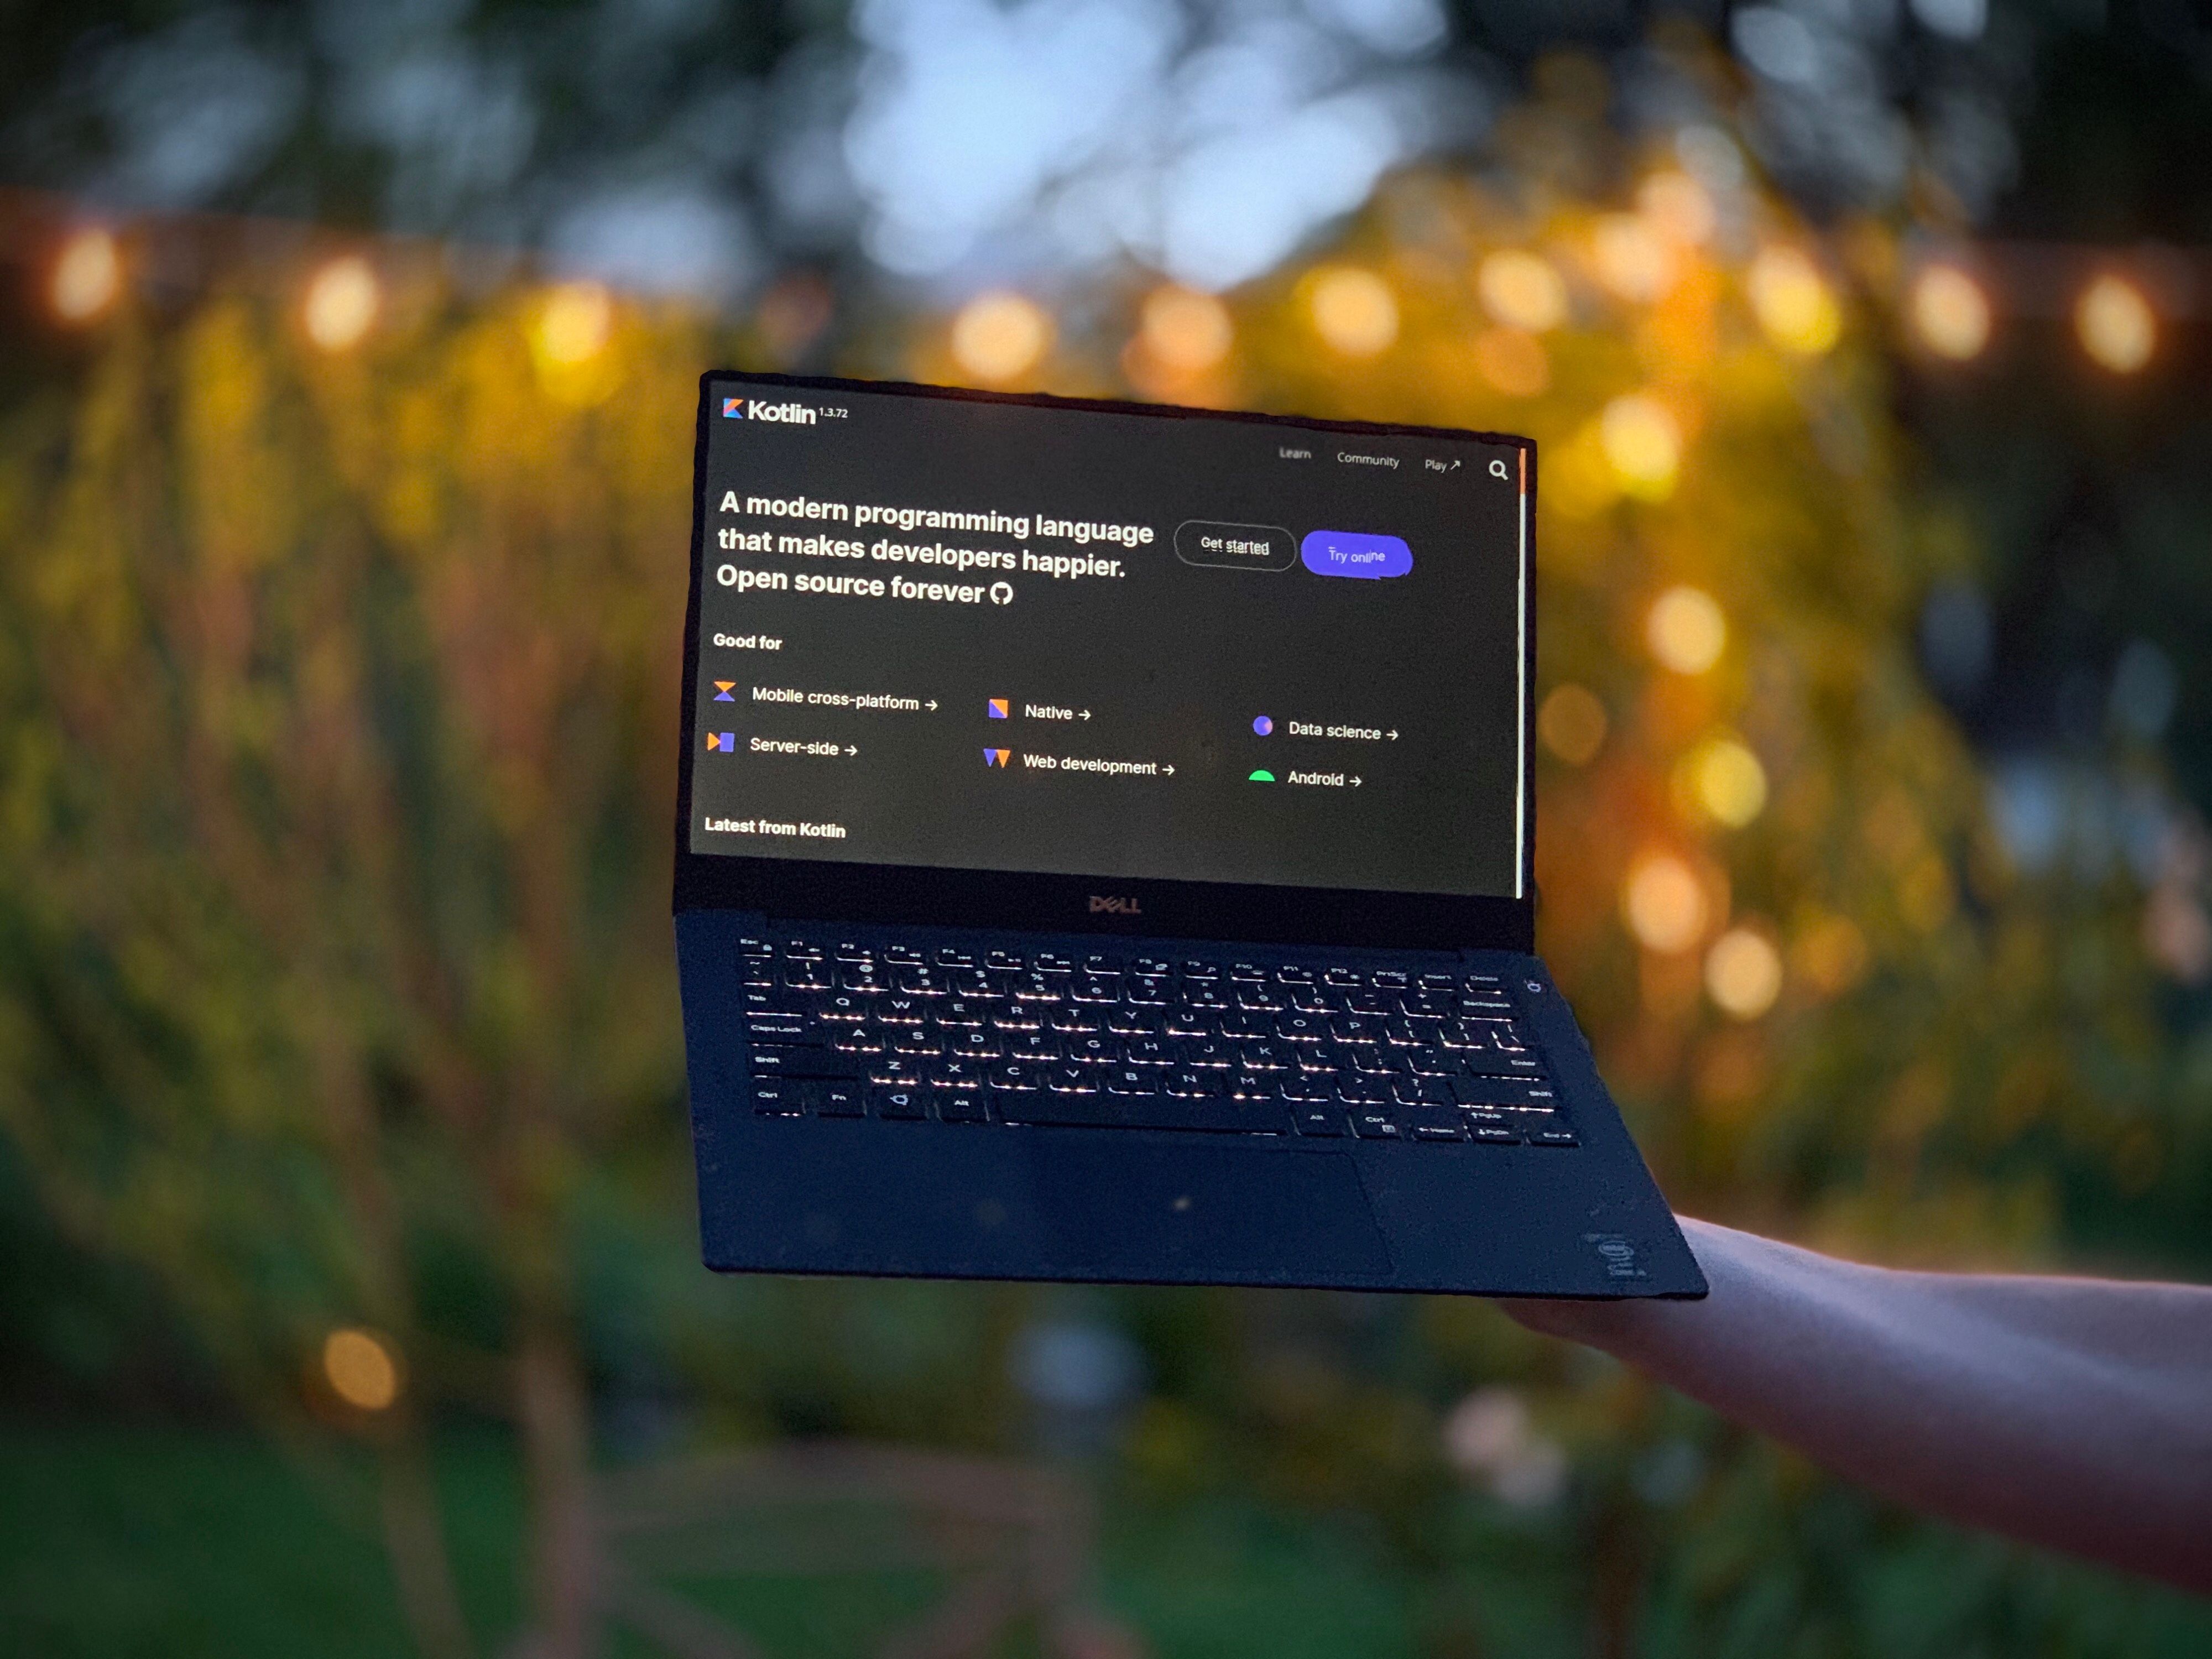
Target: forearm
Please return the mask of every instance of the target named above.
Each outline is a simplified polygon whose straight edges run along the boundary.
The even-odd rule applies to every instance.
[[[1597,1346],[1855,1480],[1921,1508],[2204,1590],[2212,1590],[2212,1291],[2179,1286],[1895,1273],[1850,1264],[1700,1223],[1685,1224],[1713,1291],[1704,1303],[1553,1304],[1521,1312],[1531,1324]]]

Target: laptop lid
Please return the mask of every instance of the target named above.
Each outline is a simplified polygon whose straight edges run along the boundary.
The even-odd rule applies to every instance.
[[[1507,435],[836,380],[712,371],[701,380],[674,902],[823,920],[1421,948],[1533,948],[1533,441]]]

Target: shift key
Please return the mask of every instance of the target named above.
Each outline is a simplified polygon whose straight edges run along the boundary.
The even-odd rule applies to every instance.
[[[862,1075],[863,1056],[822,1048],[756,1045],[750,1050],[751,1073],[756,1076],[782,1076],[826,1079],[857,1079]]]

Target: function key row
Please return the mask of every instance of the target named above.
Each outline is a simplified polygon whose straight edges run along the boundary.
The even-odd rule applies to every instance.
[[[969,994],[982,994],[982,981],[929,982],[949,975],[1032,975],[1030,987],[1039,994],[1060,995],[1084,981],[1097,993],[1125,978],[1218,987],[1225,996],[1233,988],[1280,987],[1504,996],[1505,976],[1493,973],[1423,972],[1183,959],[1038,952],[1027,956],[997,950],[980,953],[949,946],[926,952],[919,947],[893,945],[874,947],[851,943],[824,945],[801,939],[779,944],[750,936],[738,941],[740,963],[757,973],[763,964],[778,961],[801,972],[799,988],[823,988],[841,969],[878,977],[908,974],[901,989],[959,989]]]
[[[1515,1022],[1520,1012],[1507,999],[1454,992],[1343,990],[1315,986],[1252,985],[1225,987],[1132,975],[1118,980],[1081,974],[1066,981],[1033,973],[992,975],[981,970],[848,969],[835,973],[807,964],[789,964],[779,981],[770,967],[748,969],[742,979],[747,1006],[860,1007],[880,1000],[913,1000],[927,1011],[941,1005],[986,1004],[999,1018],[1010,1018],[1009,1006],[1073,1018],[1088,1008],[1103,1015],[1116,1009],[1147,1010],[1155,1019],[1164,1013],[1245,1014],[1269,1023],[1278,1017],[1343,1017],[1375,1021],[1448,1022],[1463,1018],[1494,1022]]]

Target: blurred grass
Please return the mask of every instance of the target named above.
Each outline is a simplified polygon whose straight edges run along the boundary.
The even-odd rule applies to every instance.
[[[58,1659],[262,1659],[391,1656],[407,1650],[382,1549],[368,1516],[350,1522],[306,1468],[246,1432],[183,1425],[15,1423],[0,1425],[0,1652]],[[1544,1525],[1483,1515],[1448,1577],[1418,1581],[1391,1565],[1391,1551],[1357,1519],[1229,1504],[1168,1506],[1109,1505],[1102,1540],[1100,1601],[1164,1659],[1251,1655],[1274,1659],[1470,1659],[1486,1653],[1563,1659],[1587,1650],[1573,1558]],[[1854,1564],[1826,1588],[1847,1620],[1889,1659],[2037,1655],[2057,1659],[2188,1659],[2212,1651],[2212,1606],[1937,1527],[1869,1539],[1839,1510],[1835,1542]],[[829,1659],[867,1652],[871,1636],[929,1604],[933,1588],[924,1574],[891,1572],[693,1587],[702,1603],[729,1616],[775,1659]],[[489,1652],[521,1613],[512,1572],[522,1513],[520,1470],[507,1437],[490,1431],[446,1433],[438,1443],[440,1480],[464,1601]],[[1814,1652],[1790,1620],[1796,1595],[1778,1584],[1766,1618],[1755,1595],[1737,1601],[1718,1648],[1680,1608],[1653,1607],[1641,1650],[1656,1656]],[[644,1645],[623,1639],[610,1653],[644,1656]]]
[[[239,1430],[159,1425],[0,1426],[0,1652],[67,1659],[171,1659],[222,1655],[244,1659],[313,1653],[325,1659],[399,1654],[409,1650],[381,1540],[370,1524],[348,1525],[294,1462],[264,1439]],[[502,1442],[489,1437],[448,1438],[440,1462],[459,1577],[477,1628],[513,1628],[520,1604],[507,1581],[521,1506],[516,1466]]]

